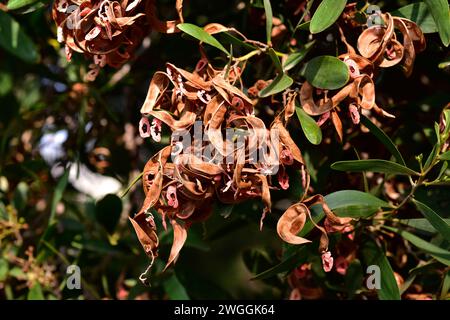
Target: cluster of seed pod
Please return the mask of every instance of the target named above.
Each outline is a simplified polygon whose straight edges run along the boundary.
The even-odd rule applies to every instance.
[[[118,68],[132,57],[134,52],[151,30],[168,33],[176,32],[176,24],[183,21],[182,12],[182,0],[177,0],[176,7],[179,16],[179,20],[169,21],[160,21],[157,16],[154,0],[121,0],[117,1],[105,0],[56,0],[53,5],[52,15],[57,27],[57,40],[65,45],[66,58],[70,61],[73,52],[82,53],[93,61],[86,80],[94,80],[100,69],[106,65]]]
[[[174,232],[173,244],[166,267],[175,261],[187,237],[187,231],[192,223],[206,219],[211,214],[211,204],[216,201],[233,205],[249,199],[261,199],[264,206],[261,222],[261,228],[265,214],[270,212],[271,202],[270,189],[289,189],[289,178],[286,172],[288,167],[301,171],[303,190],[308,191],[309,179],[301,152],[285,127],[295,111],[296,92],[286,93],[284,108],[273,120],[269,127],[254,113],[254,105],[256,100],[252,100],[235,85],[239,79],[241,70],[235,67],[230,70],[215,70],[205,58],[200,60],[193,74],[168,63],[166,72],[156,72],[150,84],[146,99],[141,109],[140,133],[143,138],[151,137],[157,141],[161,141],[161,131],[163,124],[169,127],[172,133],[171,144],[163,148],[148,161],[143,171],[143,187],[146,198],[140,211],[130,220],[146,253],[153,259],[157,256],[158,240],[154,218],[150,211],[157,212],[162,218],[163,227],[167,228],[166,218],[170,221]],[[277,230],[280,237],[290,244],[302,244],[310,241],[297,236],[310,215],[309,206],[321,203],[328,221],[331,226],[346,226],[351,220],[339,218],[333,214],[319,194],[300,202],[287,209],[278,221]],[[324,258],[324,267],[333,263],[328,249],[328,238],[326,229],[316,225],[322,232],[320,250]],[[204,137],[200,142],[189,140],[187,145],[183,134],[183,143],[174,138],[182,132],[192,136],[199,127]],[[242,133],[243,145],[234,144],[238,132]],[[267,150],[259,155],[258,161],[253,161],[255,154],[250,150]],[[229,136],[222,133],[231,129],[236,134]],[[218,155],[225,162],[215,161]],[[261,87],[261,82],[253,90]]]
[[[167,266],[175,260],[187,236],[186,231],[193,222],[205,219],[211,212],[211,202],[216,201],[230,204],[256,198],[262,199],[264,210],[261,222],[271,206],[270,188],[288,188],[290,183],[285,168],[292,167],[302,170],[305,186],[307,177],[301,152],[291,138],[285,126],[293,112],[293,103],[278,115],[268,129],[261,119],[255,116],[253,101],[234,85],[240,77],[240,68],[231,68],[227,74],[226,70],[215,70],[206,59],[201,59],[193,74],[167,63],[167,72],[158,72],[153,76],[144,105],[141,110],[140,132],[142,137],[150,137],[159,142],[162,124],[168,126],[172,132],[171,144],[162,149],[149,160],[143,171],[143,185],[146,198],[141,210],[132,220],[133,225],[146,252],[152,257],[156,256],[158,243],[153,218],[149,213],[150,208],[156,210],[162,217],[164,227],[168,218],[174,230],[174,242]],[[194,136],[199,127],[202,132],[202,141],[175,141],[174,137],[181,132]],[[234,141],[240,133],[244,143],[240,145]],[[231,130],[232,136],[223,134],[227,129]],[[273,180],[272,174],[278,178],[278,185]],[[253,155],[250,151],[253,147],[258,153]],[[253,156],[259,156],[258,161],[253,161]],[[260,152],[264,147],[266,152]],[[149,117],[153,118],[150,124]]]
[[[371,21],[378,22],[369,25],[359,36],[357,42],[357,51],[347,40],[343,28],[339,27],[342,42],[346,45],[347,52],[338,57],[347,64],[350,72],[349,82],[342,88],[338,90],[324,90],[314,87],[306,80],[302,86],[300,94],[300,100],[303,108],[310,116],[320,116],[318,122],[320,126],[331,118],[341,142],[343,137],[342,123],[339,114],[342,107],[346,109],[354,124],[359,124],[361,110],[372,110],[383,116],[394,117],[376,104],[374,78],[378,73],[380,68],[389,68],[400,63],[406,76],[411,75],[416,54],[424,50],[426,45],[423,33],[415,23],[405,18],[394,17],[387,13],[376,12],[374,17],[369,17]],[[347,8],[344,15],[349,20],[352,16],[351,11],[356,10],[355,4],[350,4]],[[352,21],[344,21],[350,26],[350,32],[364,27]],[[398,31],[402,38],[402,44],[398,39],[395,31]]]

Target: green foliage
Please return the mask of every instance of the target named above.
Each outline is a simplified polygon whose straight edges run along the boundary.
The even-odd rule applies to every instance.
[[[447,1],[413,1],[358,2],[353,22],[361,24],[349,33],[348,40],[359,55],[357,41],[361,31],[366,28],[368,4],[380,5],[382,11],[414,21],[425,34],[427,50],[416,54],[413,75],[404,78],[399,67],[378,69],[374,81],[376,106],[364,111],[356,104],[360,121],[349,116],[348,102],[362,94],[356,89],[326,112],[311,116],[300,98],[301,85],[307,80],[313,87],[312,100],[319,105],[353,82],[348,66],[340,57],[348,51],[341,39],[338,26],[351,29],[342,15],[347,1],[305,1],[298,8],[289,1],[216,1],[212,7],[207,0],[184,2],[184,23],[177,24],[179,33],[167,35],[151,32],[132,58],[119,68],[104,66],[94,82],[85,81],[92,62],[74,51],[70,62],[66,60],[64,43],[56,42],[57,31],[50,16],[50,1],[10,0],[0,12],[0,299],[255,299],[284,299],[290,296],[294,276],[302,294],[319,291],[319,298],[340,299],[412,299],[419,295],[434,299],[448,299],[450,254],[449,175],[450,108],[446,106],[450,100],[448,50],[450,27]],[[146,274],[152,287],[145,286],[138,278],[152,262],[143,251],[126,217],[140,211],[144,197],[141,184],[144,162],[172,140],[163,124],[161,144],[138,137],[139,109],[145,98],[150,80],[157,70],[165,72],[168,61],[192,73],[200,58],[207,58],[212,70],[228,70],[224,80],[234,79],[232,85],[242,90],[255,105],[255,115],[268,125],[279,115],[300,151],[310,179],[306,179],[297,160],[295,170],[287,169],[290,189],[278,191],[278,175],[270,176],[272,211],[266,214],[263,230],[259,231],[262,202],[250,200],[235,204],[211,203],[212,213],[207,220],[191,225],[185,246],[173,268],[163,271],[174,237],[169,219],[165,231],[161,214],[153,210],[160,243],[159,256]],[[321,260],[321,228],[329,228],[330,220],[320,203],[309,204],[310,215],[297,235],[312,241],[303,245],[283,244],[277,234],[277,221],[289,205],[298,201],[307,203],[311,195],[323,195],[324,202],[339,219],[352,218],[345,231],[328,232],[328,249],[333,255],[335,265],[329,273],[324,272]],[[82,269],[82,290],[68,290],[66,267],[74,263]],[[382,288],[376,291],[366,288],[367,268],[370,264],[380,266]],[[67,130],[67,137],[51,154],[63,153],[54,162],[44,159],[44,149],[62,137],[50,136],[62,130]],[[158,0],[158,17],[171,16],[172,5]],[[200,27],[218,22],[228,28],[212,35]],[[288,101],[293,102],[291,110],[298,119],[287,120],[282,116]],[[83,164],[89,171],[88,178],[73,168]],[[348,261],[344,272],[338,272],[336,262]],[[334,134],[340,124],[342,128],[342,142]],[[258,80],[268,85],[252,92]],[[174,93],[168,90],[164,99],[176,99]],[[400,276],[404,280],[400,288],[396,281]]]
[[[346,64],[340,60],[334,57],[330,56],[320,56],[312,59],[307,63],[303,72],[304,76],[314,87],[324,89],[329,89],[331,90],[340,88],[346,84],[349,79],[348,68]]]

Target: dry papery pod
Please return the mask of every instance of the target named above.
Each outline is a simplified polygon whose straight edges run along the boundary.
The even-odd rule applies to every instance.
[[[328,247],[329,243],[327,232],[346,232],[351,230],[351,227],[352,218],[342,218],[335,215],[326,203],[322,195],[317,194],[294,204],[287,209],[278,221],[277,226],[277,231],[281,239],[290,244],[298,245],[310,243],[311,241],[297,235],[304,227],[308,218],[318,230],[322,233],[319,245],[319,251],[322,255],[323,268],[327,272],[329,272],[333,266],[333,259]],[[317,204],[321,205],[326,217],[326,226],[325,228],[315,223],[311,216],[310,207]]]
[[[182,10],[183,0],[177,0],[175,5],[178,16],[178,20],[168,21],[162,21],[158,19],[155,0],[120,0],[116,1],[104,0],[55,0],[52,9],[52,16],[57,26],[57,40],[61,43],[65,43],[66,58],[69,62],[74,51],[83,54],[93,62],[85,79],[91,81],[96,78],[100,69],[107,65],[116,68],[121,66],[132,58],[134,52],[151,30],[166,33],[173,33],[177,31],[176,25],[183,22]]]
[[[270,213],[271,203],[270,189],[286,189],[289,185],[285,171],[289,168],[300,170],[304,189],[308,190],[309,178],[300,149],[293,141],[286,127],[290,118],[294,113],[297,93],[293,92],[287,97],[285,107],[274,119],[269,127],[255,115],[253,102],[235,85],[239,80],[240,72],[229,73],[226,79],[226,70],[216,70],[202,57],[192,73],[168,63],[166,72],[156,72],[151,81],[146,99],[141,109],[140,133],[144,137],[152,137],[159,141],[162,126],[167,126],[172,132],[171,144],[163,148],[148,161],[143,171],[143,186],[146,197],[141,210],[131,219],[136,232],[148,255],[153,259],[157,254],[157,244],[153,216],[149,215],[150,210],[161,215],[163,227],[167,228],[167,218],[174,231],[173,245],[166,267],[175,262],[186,239],[187,231],[192,223],[207,219],[211,212],[211,203],[216,202],[235,204],[250,199],[261,199],[264,208],[261,220],[261,228],[265,214]],[[199,143],[194,140],[185,145],[173,138],[183,130],[192,136],[200,122],[202,134],[209,137]],[[237,132],[248,132],[242,136],[245,144],[249,149],[241,147],[223,134],[227,128]],[[259,161],[253,161],[252,156],[247,151],[261,143],[268,150]],[[320,196],[307,199],[300,206],[313,205],[316,201],[328,208]],[[327,217],[335,224],[347,223],[334,215],[331,210],[327,210]],[[328,248],[328,241],[324,228],[318,227],[324,232],[322,250],[324,254]],[[225,159],[232,154],[232,161],[220,162],[214,161],[215,157],[221,156]],[[291,242],[292,237],[286,237],[287,232],[279,232],[282,239]],[[290,223],[286,215],[281,218],[279,225]],[[277,172],[274,165],[279,158]]]

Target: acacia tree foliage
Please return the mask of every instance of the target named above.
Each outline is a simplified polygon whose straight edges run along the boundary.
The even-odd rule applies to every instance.
[[[449,59],[450,24],[447,1],[351,1],[323,0],[175,1],[137,0],[133,1],[13,0],[0,2],[0,297],[8,299],[65,299],[69,298],[166,299],[232,298],[447,299],[450,284],[449,169],[450,154]],[[271,172],[269,157],[257,164],[216,165],[206,161],[184,165],[169,159],[176,147],[170,135],[181,128],[192,132],[195,120],[202,120],[215,148],[228,144],[221,134],[225,129],[282,132],[278,148],[281,164],[278,172]],[[80,266],[81,289],[70,290],[66,285],[68,265]],[[373,289],[365,284],[371,266],[379,267],[381,287]]]

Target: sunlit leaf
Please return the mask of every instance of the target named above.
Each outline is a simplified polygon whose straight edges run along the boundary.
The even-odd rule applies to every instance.
[[[332,90],[340,88],[346,84],[349,79],[349,73],[347,65],[339,59],[335,57],[329,56],[320,56],[314,58],[307,62],[303,74],[307,81],[313,86],[317,88],[324,89],[328,89]]]
[[[109,194],[97,202],[95,211],[95,215],[98,222],[103,225],[110,234],[114,232],[122,212],[122,203],[121,199],[117,196],[113,194]]]

